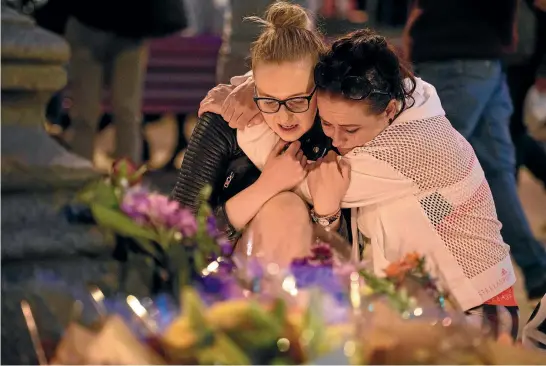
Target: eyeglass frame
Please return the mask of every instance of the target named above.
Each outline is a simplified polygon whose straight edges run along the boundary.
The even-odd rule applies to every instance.
[[[270,97],[261,97],[257,96],[257,92],[256,87],[254,91],[255,95],[253,98],[254,101],[259,110],[263,113],[270,114],[278,113],[283,104],[287,110],[293,113],[304,113],[309,110],[311,101],[317,89],[316,84],[315,86],[310,94],[306,96],[298,96],[289,98],[282,100]],[[307,108],[302,111],[294,111],[286,104],[290,101],[295,99],[303,99],[307,100]],[[273,101],[277,102],[278,106],[276,110],[271,112],[262,110],[260,107],[259,102],[261,100],[266,100]]]
[[[363,100],[369,97],[370,95],[375,94],[386,95],[391,96],[391,93],[371,87],[371,83],[365,77],[357,76],[347,76],[342,82],[340,86],[341,92],[341,94],[349,99],[354,100]],[[350,80],[355,80],[362,81],[369,85],[370,85],[370,89],[368,93],[358,97],[355,97],[349,93],[344,91],[343,84],[343,82],[346,82]]]
[[[386,95],[391,96],[392,94],[388,92],[374,88],[373,87],[368,79],[364,77],[355,75],[353,76],[348,76],[344,77],[340,84],[340,93],[347,98],[353,100],[358,101],[363,100],[374,94]],[[344,82],[348,82],[350,80],[356,80],[364,83],[369,85],[370,89],[368,93],[358,97],[355,97],[343,89],[349,89],[343,87]],[[321,89],[327,89],[320,85],[322,83],[316,81],[322,80],[322,77],[319,77],[319,75],[324,75],[324,71],[322,69],[326,66],[324,62],[320,61],[315,67],[314,71],[314,75],[316,86]]]

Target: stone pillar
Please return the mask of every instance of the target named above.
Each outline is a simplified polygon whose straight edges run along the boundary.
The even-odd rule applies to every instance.
[[[1,310],[3,320],[1,329],[2,361],[7,364],[33,364],[37,362],[20,307],[20,302],[23,298],[31,303],[42,339],[49,342],[58,340],[63,330],[64,315],[69,314],[73,301],[70,289],[85,294],[85,282],[97,283],[106,273],[115,279],[116,265],[110,254],[112,247],[91,226],[70,224],[59,212],[60,206],[74,197],[75,189],[81,188],[87,180],[98,177],[90,162],[68,152],[51,138],[44,129],[46,104],[54,93],[63,88],[67,80],[65,66],[69,58],[69,48],[62,38],[37,27],[31,19],[19,14],[2,3],[1,22],[2,59],[1,154],[2,195],[1,206],[2,301]],[[56,286],[57,282],[63,282],[63,287]],[[86,310],[92,308],[87,303]]]
[[[2,141],[1,155],[2,192],[13,190],[29,190],[73,187],[80,186],[84,182],[97,176],[91,162],[70,153],[49,136],[44,128],[46,106],[52,95],[63,88],[67,83],[66,67],[69,57],[69,47],[62,38],[36,26],[33,20],[2,4],[1,25],[1,58],[2,62],[1,75],[2,100],[1,113],[1,137]]]

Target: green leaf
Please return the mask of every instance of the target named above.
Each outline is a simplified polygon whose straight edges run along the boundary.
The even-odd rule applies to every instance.
[[[198,293],[193,288],[188,286],[182,289],[182,301],[181,303],[184,308],[184,313],[189,319],[191,328],[197,333],[201,333],[209,329],[209,325],[204,312],[206,308],[200,298]]]
[[[205,256],[202,252],[198,251],[195,251],[193,256],[194,262],[194,267],[197,272],[200,273],[206,268],[208,264],[206,263]]]
[[[141,238],[153,241],[157,241],[157,235],[153,230],[146,228],[140,225],[120,211],[98,204],[92,204],[91,209],[93,216],[97,222],[98,225],[111,230],[120,235],[133,238]]]
[[[272,314],[276,320],[279,324],[283,324],[286,321],[287,317],[287,307],[286,303],[283,299],[279,298],[280,299],[276,299],[273,305]]]
[[[278,322],[276,317],[264,310],[260,304],[254,302],[250,304],[248,315],[249,319],[257,328],[264,329],[269,329],[269,332],[277,336],[281,334],[284,326],[284,322]]]
[[[161,259],[159,255],[158,250],[154,245],[151,240],[145,238],[137,237],[133,237],[132,239],[145,251],[151,256],[157,259]]]
[[[212,193],[212,186],[208,185],[207,185],[203,187],[199,193],[198,198],[200,206],[201,205],[204,203],[208,202]]]
[[[164,250],[166,250],[171,246],[176,244],[176,245],[180,244],[175,239],[175,233],[178,232],[174,229],[168,229],[157,225],[156,229],[158,238],[158,242]]]
[[[136,181],[140,179],[148,170],[146,163],[139,168],[131,175],[127,178],[129,178],[129,181]]]
[[[119,207],[119,203],[115,191],[115,187],[110,184],[104,180],[99,180],[101,181],[92,182],[81,191],[77,194],[76,200],[85,204],[90,205],[95,204],[100,205],[111,208],[115,208]]]
[[[304,329],[309,331],[313,336],[308,343],[307,347],[309,354],[309,358],[313,359],[319,356],[321,346],[325,340],[325,327],[324,318],[322,312],[322,300],[320,291],[316,289],[312,289],[310,294],[309,305],[304,317]]]
[[[220,331],[216,331],[214,335],[214,346],[197,351],[197,358],[200,364],[210,364],[233,365],[248,365],[252,364],[249,358],[230,338]]]

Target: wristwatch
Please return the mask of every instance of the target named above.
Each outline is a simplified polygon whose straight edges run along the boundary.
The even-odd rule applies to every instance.
[[[318,215],[316,213],[314,209],[311,209],[310,214],[313,221],[314,222],[325,228],[329,227],[330,225],[340,218],[341,214],[341,209],[339,209],[336,213],[329,215],[324,216]]]

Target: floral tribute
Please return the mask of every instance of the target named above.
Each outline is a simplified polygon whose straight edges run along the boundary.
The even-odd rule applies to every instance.
[[[392,307],[402,314],[407,314],[408,311],[415,307],[424,303],[429,306],[438,307],[440,310],[444,308],[448,299],[447,294],[442,291],[437,284],[437,282],[426,269],[426,262],[425,258],[414,252],[408,254],[399,261],[390,263],[385,270],[386,277],[382,278],[378,277],[365,269],[358,272],[364,279],[366,284],[365,293],[385,296]]]
[[[158,281],[170,284],[162,292],[181,300],[166,325],[158,326],[162,311],[159,306],[144,307],[134,296],[128,295],[125,306],[131,309],[131,320],[117,313],[103,316],[94,327],[86,327],[76,322],[70,324],[55,352],[54,361],[58,364],[272,364],[278,365],[320,363],[346,364],[351,361],[359,363],[419,363],[436,362],[437,350],[433,349],[441,338],[452,341],[451,334],[442,328],[446,314],[437,315],[437,334],[430,331],[430,318],[419,318],[415,323],[407,322],[407,314],[427,313],[431,309],[443,309],[446,298],[426,269],[425,259],[416,253],[409,254],[385,270],[386,277],[379,277],[364,267],[336,261],[331,246],[321,242],[314,245],[309,256],[294,260],[288,268],[264,265],[251,256],[241,261],[245,268],[237,268],[231,258],[231,245],[224,239],[206,202],[209,193],[205,190],[200,197],[201,205],[196,215],[168,198],[146,188],[141,181],[145,168],[137,168],[127,160],[115,162],[111,176],[91,184],[80,193],[79,200],[88,206],[98,226],[113,233],[118,238],[117,245],[122,252],[142,254],[152,259],[156,266]],[[435,343],[416,346],[409,341],[422,339],[414,330],[429,331]],[[466,342],[453,348],[453,353],[459,354],[470,347]],[[146,331],[136,331],[128,324],[136,320],[143,325]],[[363,308],[369,309],[375,298],[380,298],[375,311],[363,312]],[[341,357],[333,361],[327,357],[333,353]],[[149,300],[157,305],[159,301],[157,297]],[[417,359],[412,350],[420,350]],[[404,331],[403,339],[398,336]]]
[[[93,219],[98,226],[104,230],[113,233],[116,239],[115,256],[125,260],[132,255],[144,255],[152,259],[155,266],[154,292],[168,291],[178,298],[178,291],[196,280],[203,280],[202,273],[212,261],[219,259],[220,264],[216,270],[227,271],[232,264],[225,258],[231,251],[231,244],[222,236],[207,202],[211,189],[205,188],[199,198],[201,203],[197,215],[178,203],[159,193],[152,191],[142,184],[143,175],[146,171],[145,167],[137,168],[130,160],[122,159],[114,163],[111,174],[107,178],[91,183],[79,193],[77,200],[89,207]]]

